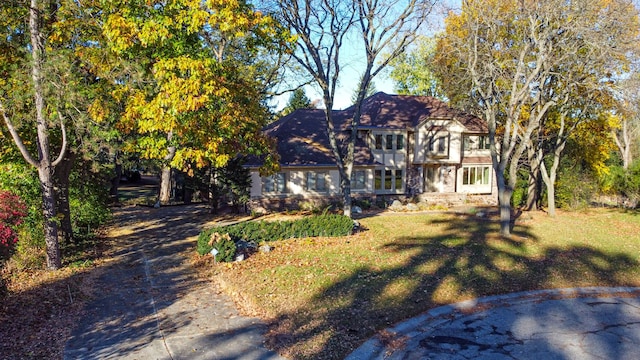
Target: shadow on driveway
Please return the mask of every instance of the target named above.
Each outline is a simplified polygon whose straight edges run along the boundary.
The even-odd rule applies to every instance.
[[[96,298],[88,304],[86,314],[74,329],[65,349],[64,359],[277,359],[277,355],[264,349],[262,335],[265,326],[257,319],[240,317],[230,300],[208,281],[200,280],[192,268],[190,258],[194,251],[197,236],[211,218],[203,205],[190,205],[158,208],[126,207],[116,211],[109,240],[113,242],[111,260],[103,267],[96,283]]]

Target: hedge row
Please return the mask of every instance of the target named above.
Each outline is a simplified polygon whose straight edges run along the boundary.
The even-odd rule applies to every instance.
[[[242,240],[257,243],[265,241],[273,241],[294,238],[300,238],[324,236],[330,237],[345,236],[352,234],[354,224],[351,218],[342,215],[328,214],[307,217],[296,220],[286,221],[256,221],[246,222],[220,227],[215,227],[202,231],[198,239],[197,252],[202,255],[207,254],[213,247],[209,244],[212,233],[229,234],[232,240],[237,241]]]

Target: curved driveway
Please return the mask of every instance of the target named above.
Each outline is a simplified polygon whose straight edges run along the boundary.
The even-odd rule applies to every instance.
[[[398,325],[369,340],[347,358],[351,360],[380,359],[579,359],[640,359],[640,288],[580,288],[519,293],[483,298],[440,307]]]

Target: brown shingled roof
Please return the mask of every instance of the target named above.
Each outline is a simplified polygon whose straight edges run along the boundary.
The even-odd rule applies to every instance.
[[[276,139],[278,152],[281,165],[286,166],[335,166],[336,162],[331,149],[326,129],[326,122],[324,110],[320,109],[299,109],[267,126],[264,131],[268,135]],[[371,165],[375,164],[373,157],[366,143],[359,139],[356,143],[355,160],[355,165]],[[250,160],[248,165],[255,165],[254,161]]]
[[[435,98],[427,96],[397,95],[391,95],[379,92],[364,100],[362,107],[362,115],[360,121],[360,127],[374,127],[394,129],[401,129],[414,128],[424,121],[430,119],[454,119],[459,122],[470,132],[476,132],[480,133],[488,131],[486,122],[478,117],[450,107],[444,102]],[[341,111],[345,113],[342,117],[351,117],[355,108],[353,106]]]
[[[390,95],[380,92],[364,100],[362,107],[362,114],[359,128],[413,129],[423,122],[429,119],[455,119],[465,127],[467,132],[482,133],[487,131],[486,123],[478,117],[453,109],[440,100],[426,96]],[[335,159],[331,150],[326,130],[326,122],[324,110],[320,109],[299,109],[269,125],[264,130],[266,134],[276,139],[281,166],[335,166]],[[333,111],[333,117],[336,128],[343,130],[337,137],[345,138],[354,110],[353,106],[346,109]],[[355,165],[374,165],[375,161],[367,144],[363,140],[357,139]],[[249,161],[248,165],[259,165],[259,161],[255,159]]]

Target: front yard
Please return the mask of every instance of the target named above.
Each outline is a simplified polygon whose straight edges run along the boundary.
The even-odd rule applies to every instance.
[[[601,209],[594,209],[586,212],[573,213],[561,212],[553,219],[542,213],[525,214],[518,218],[512,239],[499,238],[497,222],[470,214],[437,213],[427,214],[382,214],[359,219],[365,230],[353,236],[337,238],[311,238],[270,243],[276,248],[268,254],[258,253],[241,263],[211,265],[207,260],[207,269],[211,269],[247,313],[268,319],[270,326],[267,336],[270,346],[290,358],[340,359],[378,331],[437,306],[481,296],[527,290],[587,286],[640,286],[640,213]]]

